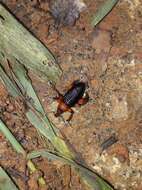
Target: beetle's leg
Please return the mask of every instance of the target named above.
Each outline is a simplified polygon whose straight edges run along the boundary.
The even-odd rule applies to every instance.
[[[50,82],[49,83],[53,89],[54,90],[55,90],[59,97],[63,95],[59,92],[54,83]],[[55,97],[55,99],[56,99],[56,98]]]
[[[80,105],[85,105],[88,101],[88,99],[86,98],[81,98],[77,103],[77,105],[82,106]]]
[[[68,122],[72,119],[74,112],[70,107],[67,111],[71,113],[69,118],[67,120]]]
[[[84,98],[83,98],[79,99],[79,100],[76,105],[79,106],[86,104],[86,100],[85,102]]]
[[[64,118],[61,114],[60,117],[61,117],[63,121],[66,126],[66,127],[71,126],[70,122],[64,119]]]
[[[71,108],[67,106],[63,101],[63,99],[59,100],[61,99],[58,99],[59,104],[57,108],[57,111],[55,115],[57,117],[61,115],[63,113],[69,110]],[[62,97],[61,96],[61,98],[62,98]]]
[[[64,111],[61,109],[60,108],[58,105],[57,111],[58,112],[54,113],[55,117],[59,117]]]
[[[87,94],[86,92],[85,97],[83,97],[80,99],[79,100],[77,103],[77,105],[81,106],[82,105],[86,104],[88,102],[89,98],[88,92]]]

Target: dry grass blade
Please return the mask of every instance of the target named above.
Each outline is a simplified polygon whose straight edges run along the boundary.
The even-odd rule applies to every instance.
[[[106,0],[104,3],[98,10],[94,16],[92,20],[91,24],[94,28],[108,13],[109,13],[116,4],[118,1],[119,0]]]
[[[1,166],[0,169],[0,190],[10,190],[10,189],[14,190],[18,190],[18,189],[14,183],[7,174],[2,168]]]

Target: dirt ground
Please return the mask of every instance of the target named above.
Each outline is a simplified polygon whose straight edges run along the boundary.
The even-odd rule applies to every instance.
[[[104,178],[112,184],[116,190],[142,190],[142,4],[141,0],[121,0],[113,10],[97,27],[93,29],[90,24],[91,19],[97,8],[103,1],[86,0],[86,9],[81,13],[79,18],[74,26],[62,26],[58,29],[54,29],[54,19],[49,13],[49,6],[48,1],[42,0],[14,0],[10,1],[6,0],[1,0],[19,20],[51,50],[57,59],[63,71],[63,75],[56,85],[59,90],[63,93],[68,89],[68,87],[74,80],[79,79],[88,83],[89,88],[87,89],[90,99],[86,105],[74,108],[75,113],[70,126],[66,126],[61,118],[55,118],[53,113],[56,109],[57,104],[52,100],[56,93],[52,88],[45,83],[41,83],[37,78],[33,77],[33,83],[50,118],[55,124],[66,136],[68,140],[82,156],[88,165]],[[1,82],[0,85],[0,117],[8,126],[15,136],[27,151],[39,149],[43,146],[41,139],[35,129],[31,126],[17,102],[10,97]],[[32,175],[28,173],[25,167],[25,161],[16,154],[2,134],[0,134],[0,165],[9,173],[21,190],[32,190],[43,189],[37,185],[36,180],[37,175]],[[39,159],[33,160],[42,173],[48,185],[44,189],[53,190],[71,189],[72,190],[84,190],[86,188],[77,175],[70,167],[62,164],[49,162],[45,159]],[[111,136],[115,136],[117,142],[103,151],[101,144]],[[68,114],[63,114],[64,118],[68,117]]]

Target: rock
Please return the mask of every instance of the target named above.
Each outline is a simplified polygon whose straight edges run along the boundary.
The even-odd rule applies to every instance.
[[[84,3],[80,0],[51,0],[50,3],[49,8],[50,6],[50,11],[52,15],[55,19],[56,24],[58,25],[62,24],[60,25],[67,25],[72,26],[74,25],[76,21],[79,17],[80,12],[85,8],[85,3]]]
[[[101,53],[101,51],[105,52],[109,52],[111,45],[111,33],[109,31],[103,30],[97,29],[99,30],[96,30],[93,34],[92,48],[93,48],[95,49],[97,54]]]
[[[114,154],[119,161],[119,162],[124,163],[125,162],[129,162],[129,155],[128,148],[125,146],[121,144],[116,144],[109,149],[108,150],[109,155],[110,154]]]
[[[112,111],[111,110],[112,114],[111,116],[113,120],[114,119],[121,119],[126,120],[128,117],[128,107],[127,103],[126,96],[120,97],[120,98],[115,95],[112,95],[111,99]]]

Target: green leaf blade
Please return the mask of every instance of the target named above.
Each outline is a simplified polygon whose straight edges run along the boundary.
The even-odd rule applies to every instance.
[[[18,189],[14,183],[7,174],[2,168],[1,166],[0,168],[0,190],[11,190],[9,189],[14,190],[21,190],[19,189]]]
[[[48,48],[34,36],[19,22],[18,21],[0,2],[0,14],[3,19],[0,19],[0,51],[2,51],[8,59],[12,62],[13,58],[17,60],[27,68],[31,70],[35,73],[42,79],[47,81],[48,80],[55,82],[58,80],[62,73],[62,72],[54,56]]]
[[[16,87],[12,82],[8,76],[5,72],[0,62],[0,78],[6,86],[9,93],[14,97],[18,97],[20,94],[20,93],[17,89]]]
[[[106,0],[104,3],[98,10],[93,17],[91,24],[94,28],[107,14],[108,14],[116,4],[118,1],[119,0]]]
[[[64,155],[60,154],[57,152],[53,152],[43,149],[44,150],[34,151],[33,151],[27,155],[27,159],[31,159],[36,158],[40,156],[44,157],[50,160],[59,160],[73,167],[74,167],[81,177],[86,184],[87,185],[92,189],[95,190],[113,190],[113,188],[106,182],[91,170],[82,165],[78,163],[74,160],[64,157]]]
[[[25,153],[26,154],[24,149],[20,144],[15,138],[8,128],[7,127],[2,121],[1,119],[0,122],[0,131],[2,132],[12,145],[13,148],[19,153],[23,154],[25,157]]]

